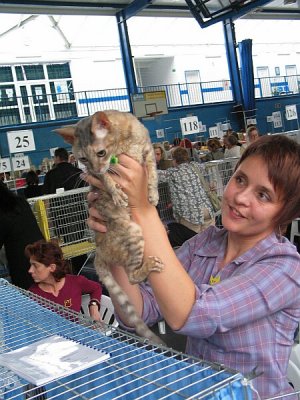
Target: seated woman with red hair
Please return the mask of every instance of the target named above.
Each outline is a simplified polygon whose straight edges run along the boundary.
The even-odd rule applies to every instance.
[[[102,321],[99,313],[102,290],[100,283],[92,281],[81,275],[74,275],[68,274],[69,268],[69,264],[64,258],[62,251],[58,244],[54,241],[49,241],[41,240],[31,244],[27,245],[25,249],[25,254],[30,260],[30,267],[28,272],[32,277],[35,283],[28,290],[40,296],[77,312],[81,311],[81,298],[83,294],[90,294],[89,312],[91,317],[96,321]]]

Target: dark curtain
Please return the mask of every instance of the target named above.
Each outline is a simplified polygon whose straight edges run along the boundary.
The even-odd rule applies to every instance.
[[[238,45],[240,57],[240,62],[241,76],[243,95],[244,108],[245,112],[248,117],[256,115],[255,108],[255,96],[254,77],[252,57],[252,39],[246,39],[241,42]]]

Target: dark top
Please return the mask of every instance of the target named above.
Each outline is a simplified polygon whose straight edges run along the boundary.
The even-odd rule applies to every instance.
[[[86,186],[86,182],[82,181],[79,175],[82,173],[82,170],[74,166],[68,162],[61,162],[55,166],[52,170],[48,171],[45,177],[43,188],[43,194],[56,194],[56,189],[60,188],[64,188],[66,190],[70,190],[81,187]]]
[[[30,185],[25,188],[24,189],[24,195],[26,198],[30,198],[40,196],[43,194],[42,191],[42,186],[36,185]]]
[[[0,247],[4,246],[8,263],[9,270],[12,281],[12,283],[22,288],[27,289],[34,283],[28,271],[30,265],[28,260],[25,256],[24,252],[26,245],[34,242],[43,239],[43,236],[39,229],[38,225],[30,207],[26,200],[19,197],[17,210],[13,212],[4,212],[0,209]]]

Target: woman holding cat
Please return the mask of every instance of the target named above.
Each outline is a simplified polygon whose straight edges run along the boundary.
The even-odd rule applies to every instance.
[[[300,146],[285,136],[263,136],[246,149],[238,163],[234,174],[227,185],[223,195],[222,210],[223,230],[212,226],[185,242],[175,255],[168,241],[167,235],[154,206],[149,204],[147,196],[146,169],[125,155],[119,157],[118,175],[112,176],[128,196],[132,218],[142,227],[145,240],[145,256],[159,256],[165,266],[161,273],[152,272],[149,276],[147,285],[131,285],[123,269],[117,266],[112,271],[116,279],[126,292],[145,322],[150,325],[164,317],[172,329],[188,337],[186,352],[209,361],[220,363],[246,374],[255,369],[258,376],[251,382],[261,399],[294,392],[285,377],[295,330],[300,318],[300,257],[293,245],[280,234],[281,229],[300,214]],[[89,222],[91,228],[102,232],[106,229],[95,209],[91,206]],[[116,303],[116,309],[125,326],[127,321]],[[87,177],[88,182],[97,186],[95,178]],[[289,396],[294,400],[296,396]]]

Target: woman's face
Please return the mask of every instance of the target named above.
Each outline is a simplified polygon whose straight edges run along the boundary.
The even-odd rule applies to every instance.
[[[50,279],[51,279],[53,275],[52,275],[56,268],[56,264],[51,264],[48,266],[35,260],[32,256],[30,259],[30,267],[28,271],[35,283],[48,282],[50,277]]]
[[[155,155],[156,163],[159,163],[160,159],[161,161],[162,156],[162,152],[160,148],[156,148],[154,149]]]
[[[227,185],[224,192],[222,204],[222,222],[224,226],[228,231],[246,239],[252,240],[256,243],[264,238],[273,232],[275,228],[274,220],[282,208],[283,205],[275,191],[273,184],[269,181],[267,167],[263,159],[258,156],[250,156],[243,161],[234,174]]]
[[[255,129],[253,130],[249,133],[249,142],[252,143],[258,139],[259,137],[258,131]]]

